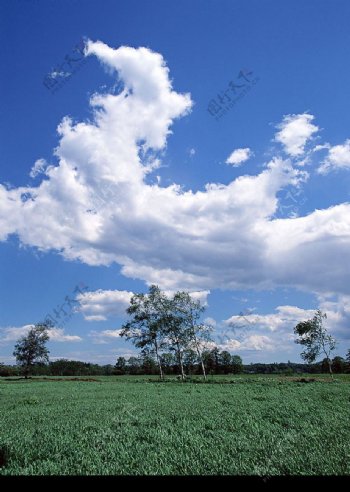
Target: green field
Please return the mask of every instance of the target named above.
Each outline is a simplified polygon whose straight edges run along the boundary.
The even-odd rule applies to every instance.
[[[337,376],[333,383],[326,376],[317,376],[314,382],[298,382],[296,378],[280,376],[219,376],[211,379],[211,384],[182,383],[170,378],[168,382],[160,383],[150,377],[91,377],[96,381],[52,380],[0,380],[0,475],[167,475],[226,474],[271,476],[291,474],[295,475],[350,474],[350,376]]]

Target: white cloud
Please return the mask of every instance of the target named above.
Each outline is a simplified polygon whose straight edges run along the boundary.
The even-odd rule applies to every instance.
[[[8,189],[0,184],[0,240],[4,241],[11,234],[17,234],[22,244],[34,246],[43,251],[55,250],[67,260],[78,260],[89,265],[119,264],[124,275],[157,284],[164,289],[186,289],[190,291],[204,291],[214,288],[236,289],[290,286],[321,293],[327,291],[350,296],[350,286],[346,269],[339,264],[350,264],[350,204],[345,203],[323,210],[317,210],[304,217],[277,219],[273,218],[279,206],[278,194],[281,190],[299,185],[308,179],[308,174],[295,167],[290,160],[273,157],[257,175],[241,175],[228,184],[208,183],[203,191],[183,191],[179,185],[148,184],[146,177],[157,167],[174,120],[188,113],[192,105],[190,94],[180,94],[174,91],[169,78],[169,71],[162,56],[145,48],[111,48],[100,42],[89,42],[88,53],[96,56],[122,79],[125,87],[120,94],[95,94],[91,99],[92,114],[91,121],[75,122],[65,117],[58,127],[59,142],[54,154],[58,163],[45,169],[45,179],[38,186]],[[308,139],[318,130],[311,122],[314,116],[305,114],[284,117],[277,137],[292,156],[300,156]],[[101,292],[82,305],[83,314],[90,320],[105,319],[114,307],[126,304],[112,297],[103,299]]]
[[[233,328],[240,329],[244,326],[247,330],[258,329],[263,329],[272,332],[288,329],[287,330],[294,326],[300,321],[313,316],[314,312],[313,310],[306,310],[293,306],[284,305],[286,306],[278,306],[276,309],[276,313],[263,315],[253,314],[235,315],[224,321],[225,325]]]
[[[126,310],[129,306],[133,292],[114,290],[103,290],[101,289],[93,292],[86,292],[83,294],[79,294],[76,299],[78,300],[80,305],[78,309],[87,321],[106,321],[109,317],[116,316],[126,316]],[[211,291],[207,290],[208,291],[194,291],[189,293],[193,299],[200,301],[203,306],[207,305],[207,298]],[[171,296],[176,292],[173,290],[169,290],[164,293],[169,296]]]
[[[277,127],[280,131],[275,135],[275,140],[283,145],[285,152],[293,157],[301,156],[304,153],[306,144],[313,134],[317,132],[319,128],[311,123],[314,119],[314,116],[306,113],[302,114],[294,115],[288,115],[284,116],[283,121]]]
[[[75,335],[67,335],[65,334],[63,329],[55,328],[51,328],[53,329],[48,330],[48,333],[51,341],[58,342],[78,342],[82,341],[82,337]]]
[[[350,169],[350,139],[348,139],[341,145],[337,145],[329,148],[328,154],[323,164],[317,169],[320,174],[326,174],[332,171],[342,169]]]
[[[114,330],[93,331],[90,331],[89,336],[93,338],[93,343],[98,344],[106,344],[112,339],[119,339],[120,337],[121,330],[120,329],[116,329]]]
[[[45,168],[47,167],[47,162],[44,160],[46,159],[40,159],[36,160],[32,168],[31,167],[30,176],[31,178],[35,178],[36,176],[45,172]]]
[[[130,300],[133,294],[132,292],[115,290],[101,290],[79,294],[76,299],[79,301],[80,305],[79,310],[87,321],[103,321],[112,316],[123,316],[130,303]]]
[[[315,309],[303,309],[296,306],[284,305],[276,308],[274,313],[260,314],[234,315],[224,321],[216,333],[219,349],[224,350],[241,352],[252,351],[268,351],[272,353],[291,352],[295,349],[295,342],[294,328],[299,322],[312,319],[315,314]],[[350,340],[350,332],[348,328],[350,323],[350,296],[335,296],[331,294],[319,297],[319,309],[327,314],[325,325],[331,334],[339,341]]]
[[[204,319],[204,323],[210,326],[215,328],[217,325],[217,323],[215,319],[211,317],[208,317]]]
[[[252,154],[251,150],[248,148],[240,148],[235,150],[234,150],[226,160],[226,164],[229,164],[235,167],[239,166],[250,158]]]
[[[23,336],[27,335],[30,329],[34,327],[33,323],[19,327],[9,327],[0,329],[0,345],[4,344],[5,345],[16,341]],[[64,330],[59,328],[52,328],[48,330],[50,341],[57,342],[78,342],[82,340],[82,338],[78,336],[74,335],[69,335],[65,334]]]

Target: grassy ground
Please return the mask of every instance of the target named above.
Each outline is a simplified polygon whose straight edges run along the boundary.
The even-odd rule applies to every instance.
[[[301,377],[257,376],[214,377],[211,384],[180,383],[170,379],[168,383],[159,383],[152,377],[92,377],[95,381],[75,381],[34,379],[5,381],[0,379],[0,475],[25,475],[150,474],[155,475],[170,474],[183,475],[206,474],[246,474],[263,476],[293,474],[315,475],[350,474],[350,376],[337,376],[333,383],[324,375],[312,376],[316,381],[306,383],[295,381]]]

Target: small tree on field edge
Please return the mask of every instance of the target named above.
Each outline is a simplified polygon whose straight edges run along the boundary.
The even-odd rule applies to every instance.
[[[329,372],[333,380],[331,353],[335,348],[336,344],[335,339],[329,334],[323,323],[327,317],[326,313],[322,313],[322,310],[317,310],[313,318],[309,320],[298,323],[294,328],[294,332],[298,337],[296,343],[304,346],[305,350],[301,353],[301,357],[308,363],[313,363],[319,355],[323,353],[326,357],[328,365]]]
[[[34,363],[49,363],[49,351],[46,346],[49,339],[48,329],[53,327],[50,322],[43,322],[35,325],[30,329],[27,335],[20,338],[16,343],[13,354],[15,356],[17,364],[21,366],[26,379],[31,374]]]

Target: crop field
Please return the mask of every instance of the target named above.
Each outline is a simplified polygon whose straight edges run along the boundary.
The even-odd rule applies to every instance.
[[[324,376],[309,377],[301,382],[299,377],[253,376],[218,376],[205,383],[198,381],[182,383],[172,378],[161,384],[151,377],[34,378],[27,381],[15,378],[11,380],[0,379],[0,475],[255,475],[266,477],[277,475],[319,475],[350,474],[350,376],[336,376],[334,383]]]

